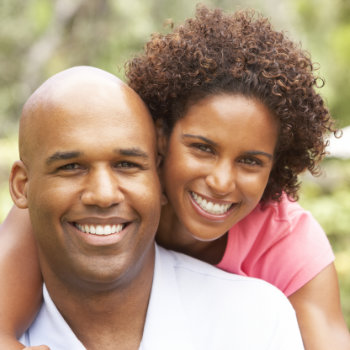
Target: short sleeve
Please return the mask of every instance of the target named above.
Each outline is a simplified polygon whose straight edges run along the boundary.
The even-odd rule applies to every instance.
[[[298,203],[289,201],[285,195],[280,203],[272,203],[264,207],[259,206],[250,214],[229,231],[227,247],[223,259],[217,266],[227,271],[243,275],[260,278],[276,286],[288,297],[312,279],[334,260],[334,256],[331,246],[323,229],[308,211],[304,210]]]

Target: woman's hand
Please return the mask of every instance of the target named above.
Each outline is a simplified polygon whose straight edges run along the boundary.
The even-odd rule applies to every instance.
[[[34,238],[31,231],[31,225],[27,210],[19,209],[14,206],[7,218],[0,226],[0,332],[0,349],[13,350],[19,350],[25,347],[16,340],[29,326],[40,307],[42,295],[42,281],[41,277]]]
[[[0,349],[13,350],[50,350],[49,346],[44,345],[36,346],[26,347],[17,340],[16,340],[14,336],[10,336],[5,334],[0,333]]]

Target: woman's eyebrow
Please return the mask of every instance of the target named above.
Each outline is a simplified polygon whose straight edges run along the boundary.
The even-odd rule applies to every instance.
[[[217,146],[217,143],[205,137],[200,135],[186,134],[182,134],[182,138],[196,138],[201,140],[213,146]]]
[[[182,137],[183,139],[188,138],[196,138],[201,140],[211,145],[216,146],[217,146],[217,143],[207,138],[200,135],[187,134],[183,134]],[[270,160],[273,159],[273,155],[269,153],[262,151],[257,150],[253,150],[251,151],[247,151],[246,154],[254,156],[258,156],[259,155],[264,156],[270,159]]]
[[[261,155],[266,157],[270,159],[271,160],[273,159],[273,155],[269,153],[262,151],[254,150],[252,151],[248,151],[245,153],[249,155],[256,156]]]

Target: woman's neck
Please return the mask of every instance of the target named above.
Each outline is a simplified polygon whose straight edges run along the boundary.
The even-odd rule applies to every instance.
[[[211,241],[201,241],[193,237],[191,233],[186,228],[178,219],[171,205],[169,203],[161,208],[162,210],[160,222],[156,237],[157,243],[167,249],[168,249],[183,253],[198,259],[214,265],[220,262],[225,251],[227,240],[227,233],[218,239]]]

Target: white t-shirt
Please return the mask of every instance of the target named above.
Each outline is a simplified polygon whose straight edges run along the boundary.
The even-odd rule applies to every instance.
[[[285,296],[276,288],[261,280],[230,274],[188,256],[156,247],[155,270],[150,300],[140,350],[227,350],[231,349],[248,350],[295,350],[304,349],[298,327],[294,310]],[[27,346],[46,344],[53,350],[85,350],[84,346],[77,338],[56,308],[44,285],[44,302],[37,317],[29,329],[19,340]]]

